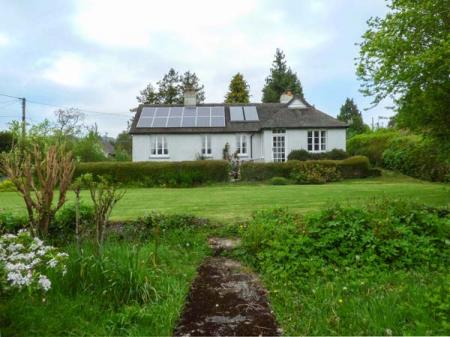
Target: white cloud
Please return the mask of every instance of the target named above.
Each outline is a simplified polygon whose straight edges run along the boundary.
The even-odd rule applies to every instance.
[[[70,87],[81,87],[86,85],[91,77],[92,74],[95,70],[95,64],[76,54],[72,53],[64,53],[59,54],[53,58],[41,61],[41,63],[45,63],[47,64],[41,74],[43,78],[63,86]]]
[[[4,33],[0,32],[0,46],[6,46],[10,44],[11,42],[9,37]]]

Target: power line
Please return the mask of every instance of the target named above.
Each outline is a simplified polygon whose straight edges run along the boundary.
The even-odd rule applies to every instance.
[[[88,113],[99,114],[116,116],[121,117],[125,117],[129,118],[131,116],[127,114],[126,114],[110,112],[105,112],[93,110],[79,108],[77,107],[71,107],[60,105],[51,104],[27,99],[27,102],[30,103],[40,105],[53,107],[58,108],[68,109],[73,108],[78,110],[82,112]],[[23,101],[23,99],[24,98],[11,95],[0,93],[0,96],[8,97],[17,99]]]

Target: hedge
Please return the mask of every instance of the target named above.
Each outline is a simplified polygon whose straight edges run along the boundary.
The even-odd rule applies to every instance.
[[[335,167],[343,178],[362,178],[374,175],[378,175],[378,171],[373,171],[370,167],[368,158],[364,156],[355,156],[342,160],[315,160],[301,161],[293,160],[283,163],[266,163],[244,162],[241,167],[241,179],[247,181],[261,181],[270,179],[274,177],[279,177],[290,178],[293,170],[308,166],[320,165],[328,167]]]
[[[74,176],[76,177],[86,173],[90,173],[95,176],[106,176],[119,183],[126,185],[148,187],[162,186],[177,187],[186,187],[204,184],[212,182],[224,182],[229,180],[229,164],[225,161],[206,160],[204,161],[164,162],[101,162],[81,163],[77,164]]]
[[[449,159],[445,160],[439,152],[436,145],[429,141],[421,139],[415,136],[405,136],[407,137],[398,138],[392,141],[388,149],[383,152],[383,166],[389,169],[397,171],[410,176],[431,181],[450,181],[450,164]]]
[[[378,166],[382,165],[383,159],[383,153],[389,146],[392,141],[397,137],[401,136],[401,133],[397,131],[382,131],[360,134],[348,139],[347,144],[347,152],[351,155],[362,155],[368,157],[372,164]]]

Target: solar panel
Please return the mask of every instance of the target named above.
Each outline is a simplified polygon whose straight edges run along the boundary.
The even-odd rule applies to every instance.
[[[211,127],[224,127],[225,125],[225,121],[223,117],[212,117],[211,120]]]
[[[210,115],[210,107],[199,107],[197,110],[198,116],[207,117],[211,116]]]
[[[200,107],[161,107],[157,108],[153,107],[144,107],[141,113],[140,119],[138,120],[137,127],[159,128],[196,127],[225,127],[225,113],[224,106],[216,106],[212,107],[202,106]],[[242,107],[239,106],[241,113],[243,119]]]
[[[191,116],[195,117],[196,115],[196,108],[194,107],[185,107],[184,110],[184,116]]]
[[[153,117],[148,118],[142,117],[138,120],[137,127],[151,127],[153,119]]]
[[[180,127],[181,125],[182,118],[180,117],[169,117],[167,123],[167,127]]]
[[[195,127],[196,125],[196,118],[194,117],[187,117],[185,116],[182,121],[182,127]]]
[[[224,117],[224,107],[222,106],[213,106],[215,107],[211,107],[211,116],[214,117]]]
[[[245,120],[248,121],[257,121],[259,120],[257,111],[255,106],[244,106],[244,110]]]
[[[167,107],[160,107],[162,108],[157,108],[156,112],[155,117],[167,117],[169,113],[169,108]]]
[[[230,106],[230,117],[231,121],[244,121],[244,118],[242,106]]]
[[[209,127],[210,125],[210,117],[199,117],[201,116],[197,117],[197,127]]]
[[[152,126],[153,128],[158,127],[166,127],[167,119],[166,117],[162,117],[162,118],[155,117]]]
[[[153,108],[145,107],[142,109],[141,116],[142,117],[153,117],[155,113],[156,108]]]
[[[171,107],[170,110],[169,116],[172,117],[181,117],[183,112],[183,107]]]

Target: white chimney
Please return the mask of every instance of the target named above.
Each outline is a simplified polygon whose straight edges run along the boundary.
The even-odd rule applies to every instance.
[[[280,96],[280,103],[285,104],[289,103],[292,100],[293,96],[292,91],[290,90],[288,90]]]
[[[187,106],[196,106],[197,103],[196,92],[194,89],[190,88],[186,88],[184,92],[184,105]]]

